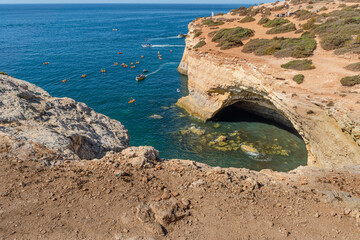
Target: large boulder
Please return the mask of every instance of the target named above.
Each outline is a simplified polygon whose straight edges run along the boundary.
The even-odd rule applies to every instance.
[[[58,160],[72,160],[101,158],[109,151],[119,152],[129,146],[129,136],[127,131],[123,125],[119,122],[96,112],[85,104],[77,102],[69,98],[56,98],[52,97],[44,90],[30,83],[10,77],[11,76],[0,75],[0,135],[10,137],[40,145],[48,149],[58,153]]]

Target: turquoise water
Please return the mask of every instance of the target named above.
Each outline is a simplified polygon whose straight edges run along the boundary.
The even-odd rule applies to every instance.
[[[116,119],[123,123],[129,131],[131,138],[131,145],[151,145],[158,149],[161,157],[191,159],[217,166],[245,167],[256,170],[266,168],[286,171],[306,164],[307,154],[303,141],[296,136],[282,129],[266,123],[245,121],[235,122],[204,123],[190,116],[174,105],[180,97],[187,94],[187,78],[179,75],[176,68],[181,59],[185,44],[183,39],[175,37],[181,33],[187,33],[187,24],[198,16],[209,16],[212,12],[226,12],[240,6],[224,5],[138,5],[124,4],[113,5],[0,5],[0,70],[18,78],[31,82],[43,88],[52,95],[58,97],[70,97],[87,104],[99,112]],[[255,147],[260,154],[250,154],[240,150],[242,144]],[[134,78],[144,69],[149,70],[147,79],[137,83]],[[220,135],[228,136],[226,146],[221,146],[213,141]],[[154,44],[154,48],[142,48],[141,44],[148,43]],[[126,69],[119,65],[124,62],[130,66]],[[131,61],[136,65],[136,69],[130,69]],[[100,73],[100,68],[106,68],[107,73]],[[135,99],[134,103],[128,104],[129,98]],[[158,50],[164,59],[159,61]],[[81,78],[81,74],[87,74],[87,78]],[[118,62],[119,66],[113,66],[113,62]],[[67,83],[62,83],[62,79],[68,79]],[[49,65],[42,64],[49,61]]]

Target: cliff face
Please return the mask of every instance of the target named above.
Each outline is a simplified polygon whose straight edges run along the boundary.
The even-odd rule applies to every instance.
[[[108,150],[117,152],[129,146],[129,137],[126,129],[120,123],[94,111],[84,104],[68,98],[57,98],[51,97],[48,93],[32,84],[8,76],[0,75],[0,138],[11,138],[16,141],[25,141],[29,144],[13,144],[12,151],[22,153],[24,159],[31,155],[35,146],[43,146],[52,153],[48,156],[41,156],[46,160],[52,162],[61,161],[65,159],[72,160],[102,158]]]
[[[359,114],[346,107],[346,100],[340,100],[327,96],[323,98],[316,93],[300,88],[287,80],[278,73],[271,72],[267,66],[246,59],[215,51],[212,47],[199,51],[191,48],[200,40],[193,35],[198,27],[193,21],[189,26],[189,36],[186,40],[186,49],[181,63],[178,68],[179,72],[188,76],[189,95],[180,99],[177,103],[191,114],[199,117],[204,120],[212,119],[222,109],[228,106],[245,102],[246,110],[289,126],[293,126],[303,138],[306,144],[308,152],[308,165],[331,168],[360,163],[360,157]]]

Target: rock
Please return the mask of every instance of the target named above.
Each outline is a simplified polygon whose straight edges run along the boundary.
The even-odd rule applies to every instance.
[[[321,217],[320,216],[320,213],[315,213],[314,217],[317,218]]]
[[[119,176],[129,176],[129,174],[122,170],[115,170],[114,173],[114,175]]]
[[[197,187],[202,186],[206,184],[206,181],[204,179],[200,179],[196,181],[192,183],[191,183],[190,187]]]
[[[96,112],[84,104],[69,98],[55,98],[50,96],[47,92],[32,84],[8,76],[0,75],[0,122],[3,126],[0,130],[0,135],[13,137],[18,140],[25,140],[34,146],[26,145],[17,147],[20,151],[16,152],[23,160],[33,153],[36,144],[56,153],[56,160],[71,160],[102,158],[108,151],[118,152],[129,146],[129,139],[128,132],[121,123]]]
[[[148,167],[153,166],[158,159],[159,153],[159,152],[152,147],[148,146],[141,146],[139,147],[131,147],[127,148],[121,152],[121,155],[133,166],[138,168],[143,167]]]
[[[223,136],[219,136],[215,141],[220,143],[221,142],[225,142],[227,139],[227,137],[222,135]]]
[[[157,114],[154,114],[148,117],[151,119],[162,119],[163,117],[162,116]]]
[[[251,146],[245,145],[241,145],[241,150],[245,151],[244,152],[257,154],[258,152],[258,150]]]

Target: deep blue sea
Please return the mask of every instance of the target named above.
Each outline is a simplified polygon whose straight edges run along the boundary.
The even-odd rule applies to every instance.
[[[212,11],[226,13],[240,5],[153,5],[129,4],[75,5],[0,5],[0,70],[20,79],[28,81],[41,87],[56,97],[69,97],[85,103],[97,111],[120,121],[130,132],[132,146],[151,145],[160,151],[160,157],[168,158],[190,159],[218,166],[244,167],[257,170],[267,168],[284,171],[306,164],[307,156],[305,145],[301,139],[289,132],[268,123],[253,121],[231,122],[210,122],[204,123],[188,114],[174,105],[179,98],[187,94],[187,78],[178,74],[176,69],[181,59],[185,44],[184,39],[176,37],[182,33],[187,33],[187,24],[199,16],[210,16]],[[243,152],[239,146],[243,144],[255,147],[261,154],[256,156]],[[220,147],[212,142],[222,134],[229,138],[229,144]],[[135,78],[144,69],[149,70],[147,79],[136,83]],[[153,43],[153,48],[141,48],[144,43]],[[120,67],[121,63],[128,64],[128,68]],[[100,73],[101,68],[105,68],[108,72]],[[130,98],[135,99],[134,103],[128,104]],[[130,70],[131,62],[137,67]],[[162,61],[158,57],[158,51],[162,56]],[[81,74],[86,74],[87,78],[81,78]],[[62,79],[68,79],[67,83],[62,83]],[[120,64],[114,67],[114,61]],[[49,61],[48,65],[42,64]]]

